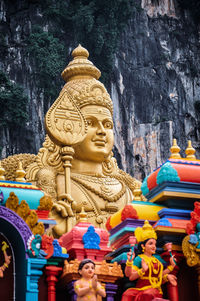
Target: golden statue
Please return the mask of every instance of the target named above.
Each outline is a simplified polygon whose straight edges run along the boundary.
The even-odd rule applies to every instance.
[[[102,83],[98,80],[101,73],[88,59],[89,54],[87,50],[79,45],[72,53],[73,59],[62,73],[62,77],[66,82],[57,99],[46,114],[45,122],[46,128],[48,134],[42,147],[35,158],[26,168],[26,180],[35,184],[52,197],[54,204],[51,213],[58,223],[53,229],[53,236],[58,237],[70,230],[74,226],[83,206],[87,214],[88,221],[96,226],[103,227],[108,217],[133,200],[133,192],[141,183],[118,168],[117,163],[113,155],[112,150],[114,142],[113,129],[113,106],[112,101],[107,91]]]

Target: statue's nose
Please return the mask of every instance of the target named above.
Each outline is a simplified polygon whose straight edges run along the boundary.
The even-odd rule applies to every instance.
[[[97,129],[97,134],[100,134],[105,135],[106,134],[105,129],[102,123],[100,122],[98,122]]]

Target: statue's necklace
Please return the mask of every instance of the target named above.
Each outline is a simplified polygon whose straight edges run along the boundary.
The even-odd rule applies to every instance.
[[[149,257],[144,254],[138,256],[142,257],[148,265],[149,269],[149,280],[153,288],[160,288],[162,280],[162,276],[163,268],[162,264],[159,261],[159,260],[152,256],[153,257]],[[155,282],[155,277],[152,277],[152,270],[155,275],[157,274],[157,279]],[[154,268],[154,264],[157,264],[157,268]]]
[[[71,177],[75,177],[76,178],[81,179],[85,182],[86,181],[91,183],[95,183],[103,185],[107,184],[108,185],[115,185],[119,184],[119,181],[117,179],[109,177],[96,174],[83,174],[85,173],[79,174],[75,173],[71,173]]]
[[[121,190],[113,196],[108,196],[108,194],[103,191],[101,192],[89,184],[87,183],[83,180],[75,176],[71,175],[71,179],[73,180],[87,189],[100,197],[109,202],[115,202],[119,200],[124,194],[126,190],[125,184],[122,181],[118,180],[122,186]]]

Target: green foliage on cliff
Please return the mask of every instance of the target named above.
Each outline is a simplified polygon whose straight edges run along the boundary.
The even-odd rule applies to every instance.
[[[11,129],[12,128],[22,126],[26,121],[28,116],[27,113],[27,106],[28,98],[24,93],[22,88],[18,85],[10,81],[7,76],[4,72],[0,70],[0,126],[5,126]]]
[[[33,28],[33,32],[32,32],[27,40],[27,49],[26,47],[27,54],[32,62],[33,69],[32,72],[32,76],[38,87],[44,94],[44,102],[46,105],[57,97],[59,91],[62,84],[60,74],[66,64],[65,53],[64,49],[65,49],[64,45],[56,38],[50,33],[42,31],[42,28],[37,26]]]
[[[97,65],[102,72],[104,82],[107,82],[110,72],[112,71],[114,59],[114,55],[117,49],[119,39],[121,32],[125,27],[130,16],[133,10],[134,1],[126,0],[108,0],[100,1],[96,0],[90,1],[84,1],[76,0],[70,2],[68,9],[68,17],[67,15],[68,22],[72,22],[75,37],[77,44],[80,43],[88,49],[91,54],[91,59],[94,60]]]
[[[200,22],[200,1],[198,0],[178,0],[178,3],[181,8],[186,9],[190,11],[195,21],[199,24]]]
[[[113,68],[114,55],[117,50],[118,40],[122,31],[125,27],[138,1],[130,0],[81,0],[69,0],[71,1],[61,0],[54,1],[50,0],[44,0],[41,5],[43,14],[45,19],[54,24],[51,28],[60,40],[62,42],[65,35],[71,36],[72,42],[76,47],[80,44],[88,49],[90,53],[90,58],[102,72],[101,80],[107,83],[111,72]]]
[[[26,3],[37,6],[38,12],[42,17],[39,25],[32,18],[31,31],[25,38],[23,42],[25,46],[26,55],[29,59],[30,63],[30,76],[37,88],[38,92],[35,99],[40,99],[42,94],[44,98],[44,111],[46,111],[56,98],[63,84],[60,74],[66,66],[68,61],[67,54],[69,47],[74,48],[80,43],[90,51],[90,58],[101,71],[102,75],[101,80],[107,85],[113,67],[114,55],[117,50],[119,36],[126,25],[135,5],[140,0],[67,0],[49,0],[37,1],[26,0]],[[9,81],[7,75],[0,71],[0,102],[1,108],[0,125],[9,127],[22,125],[27,119],[26,107],[28,99],[24,94],[21,87]],[[7,45],[3,35],[0,36],[1,46],[1,52],[0,56],[5,59],[7,52]],[[65,42],[70,40],[70,45]]]
[[[90,54],[90,58],[94,63],[102,72],[101,80],[106,84],[108,81],[113,68],[114,55],[117,50],[118,40],[120,34],[127,24],[128,19],[131,15],[137,1],[131,0],[72,0],[44,0],[35,2],[42,17],[42,21],[40,25],[32,23],[31,31],[25,40],[26,48],[26,54],[31,63],[31,76],[38,89],[38,96],[35,97],[40,99],[40,95],[44,95],[44,110],[46,111],[48,108],[57,97],[63,83],[60,75],[66,66],[68,61],[67,54],[69,46],[65,41],[70,41],[70,46],[73,48],[81,44],[89,50]]]

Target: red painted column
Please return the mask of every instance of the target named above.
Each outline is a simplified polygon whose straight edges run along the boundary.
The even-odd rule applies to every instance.
[[[62,268],[61,267],[53,266],[46,266],[46,269],[45,267],[47,277],[46,280],[48,284],[48,301],[56,301],[56,283],[58,280],[57,276],[59,275],[62,270]]]
[[[167,285],[167,287],[168,297],[170,301],[179,301],[178,289],[178,285],[176,286],[174,286],[168,282]],[[172,255],[174,255],[176,260],[177,265],[176,265],[174,269],[171,273],[172,274],[176,276],[177,276],[179,269],[178,264],[183,258],[183,254],[179,253],[175,251],[172,251]],[[166,252],[162,253],[161,257],[170,265],[170,256],[169,252]],[[178,278],[177,281],[178,283]]]
[[[168,297],[170,301],[179,301],[178,288],[178,284],[177,286],[173,286],[172,284],[168,282],[167,285]],[[173,271],[172,274],[176,276],[177,276],[179,269],[179,268],[180,267],[176,266]]]

